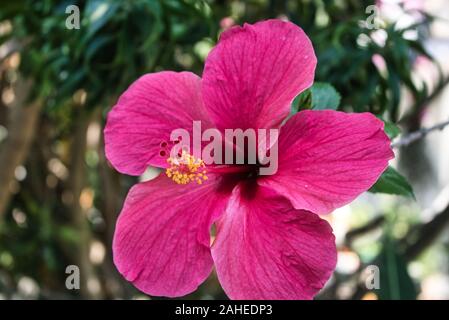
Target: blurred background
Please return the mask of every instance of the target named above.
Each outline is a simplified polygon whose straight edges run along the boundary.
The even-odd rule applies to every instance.
[[[300,25],[311,38],[318,57],[317,80],[331,84],[341,95],[340,110],[357,112],[370,111],[385,121],[394,140],[396,158],[393,165],[402,175],[394,171],[374,188],[350,205],[336,211],[328,217],[336,235],[339,253],[337,269],[317,299],[449,299],[449,130],[425,130],[449,121],[449,7],[446,0],[371,1],[357,0],[204,0],[88,0],[84,1],[16,0],[0,2],[0,299],[150,299],[125,281],[117,272],[112,262],[111,241],[117,217],[129,188],[138,181],[153,178],[158,173],[151,169],[141,178],[119,175],[105,159],[102,130],[107,112],[124,90],[142,74],[163,70],[189,70],[201,75],[205,58],[222,31],[234,25],[271,18],[290,20]],[[186,298],[201,299],[226,298],[213,273],[198,290]],[[80,268],[80,290],[66,289],[66,267],[74,264]],[[79,9],[79,28],[67,28],[66,21],[75,11],[65,10],[73,4]],[[366,283],[374,273],[380,282],[378,288],[368,289]],[[296,99],[302,109],[303,99]]]

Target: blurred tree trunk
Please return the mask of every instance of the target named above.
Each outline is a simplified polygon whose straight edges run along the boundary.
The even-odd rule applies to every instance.
[[[91,119],[85,113],[81,112],[74,122],[76,125],[70,151],[71,158],[69,168],[70,175],[69,178],[69,187],[72,197],[72,202],[70,209],[71,224],[76,229],[79,236],[75,252],[72,252],[72,260],[76,263],[80,270],[80,287],[82,298],[92,299],[98,299],[102,297],[99,281],[89,256],[91,242],[92,238],[90,225],[85,211],[80,204],[80,198],[83,190],[86,185],[86,166],[85,159],[86,149],[87,129]]]
[[[43,104],[40,100],[33,101],[32,103],[28,104],[29,95],[31,90],[32,80],[19,79],[16,88],[16,99],[10,108],[8,126],[7,124],[8,135],[6,139],[0,147],[0,223],[5,213],[11,197],[10,187],[15,178],[15,171],[17,167],[23,164],[26,159],[32,142],[34,138],[39,119],[40,112]]]
[[[126,194],[123,191],[121,184],[121,176],[113,169],[110,166],[104,152],[104,137],[101,132],[100,142],[98,146],[99,164],[99,169],[101,196],[101,210],[105,224],[103,239],[106,249],[105,261],[102,265],[103,285],[108,298],[128,298],[137,292],[120,274],[117,270],[113,262],[112,242],[117,218],[122,206]]]
[[[8,109],[4,102],[2,98],[0,98],[0,126],[6,126],[7,111]],[[0,95],[4,94],[3,93],[4,88],[6,87],[5,70],[2,70],[2,67],[0,63]]]

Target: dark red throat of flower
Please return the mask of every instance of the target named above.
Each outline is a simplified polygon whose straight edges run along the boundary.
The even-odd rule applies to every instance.
[[[193,155],[183,152],[181,156],[176,158],[168,158],[167,161],[169,163],[170,167],[166,169],[166,175],[178,184],[187,184],[191,182],[195,182],[201,184],[208,179],[207,173],[231,176],[240,179],[238,180],[252,179],[256,178],[259,174],[260,164],[252,164],[212,165],[206,166],[203,160],[195,158]]]

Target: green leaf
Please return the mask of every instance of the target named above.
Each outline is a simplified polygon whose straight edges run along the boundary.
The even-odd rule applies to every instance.
[[[321,110],[327,110],[325,109],[335,110],[338,108],[341,99],[340,95],[333,86],[327,83],[323,83],[317,82],[309,89],[303,92],[294,99],[291,106],[291,115],[295,114],[299,111],[308,109]]]
[[[402,255],[397,250],[398,247],[395,241],[388,236],[384,241],[383,248],[377,260],[379,265],[380,277],[380,289],[376,292],[380,300],[415,300],[417,296],[417,291],[413,280],[409,274],[408,271],[406,262]]]
[[[391,122],[382,120],[384,123],[384,128],[385,132],[390,139],[391,140],[398,136],[401,132],[401,129],[393,123]]]
[[[336,90],[333,86],[327,83],[323,83],[317,82],[310,89],[312,97],[312,109],[317,110],[327,110],[325,109],[335,110],[339,107],[341,98],[340,94]]]
[[[311,96],[311,92],[309,88],[308,90],[307,90],[303,92],[294,99],[291,106],[291,110],[290,115],[293,115],[300,111],[300,110],[311,109],[312,105]]]
[[[111,1],[91,0],[86,5],[85,15],[88,20],[88,28],[85,38],[89,39],[100,29],[112,18],[113,18],[117,11],[120,7],[118,3],[115,3]]]
[[[411,186],[403,176],[399,173],[392,167],[390,166],[381,176],[374,186],[368,192],[377,193],[382,193],[395,195],[399,195],[411,198],[415,198],[413,190]]]

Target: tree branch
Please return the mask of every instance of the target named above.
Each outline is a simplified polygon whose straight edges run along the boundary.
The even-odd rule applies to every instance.
[[[405,260],[409,262],[415,259],[423,252],[438,238],[448,225],[449,221],[449,204],[442,212],[438,214],[430,221],[421,225],[418,229],[417,234],[414,238],[417,239],[411,244],[403,250]],[[357,300],[362,298],[365,293],[369,291],[363,283],[359,280],[351,297],[352,300]],[[358,279],[366,266],[376,262],[372,261],[373,262],[361,265],[357,271],[353,275],[350,279]],[[412,236],[407,236],[404,238],[408,238]]]
[[[18,94],[15,102],[10,111],[10,120],[8,126],[8,135],[6,139],[1,145],[0,158],[0,222],[9,202],[11,196],[10,187],[11,183],[15,178],[15,169],[19,166],[23,164],[26,159],[37,128],[42,105],[42,101],[36,101],[28,105],[26,105],[30,90],[32,85],[31,81],[19,80],[16,90]]]
[[[346,245],[351,246],[353,240],[358,237],[363,235],[373,230],[374,230],[383,225],[385,218],[383,215],[381,215],[368,222],[368,223],[360,227],[352,229],[353,230],[348,231],[345,237],[345,241]]]
[[[449,222],[449,204],[443,211],[435,216],[432,220],[425,224],[424,224],[418,229],[416,239],[414,242],[405,249],[405,258],[409,261],[414,259],[420,255],[428,246],[432,244],[434,240],[438,238],[442,231],[445,229]]]
[[[391,144],[392,148],[398,148],[402,147],[407,146],[418,140],[423,138],[433,131],[442,130],[447,126],[449,125],[449,120],[444,122],[428,128],[423,128],[421,129],[406,135],[398,139]]]

